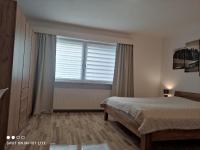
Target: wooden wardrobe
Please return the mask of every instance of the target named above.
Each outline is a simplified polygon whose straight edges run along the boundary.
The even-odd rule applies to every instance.
[[[2,89],[9,88],[9,89],[5,94],[3,98],[0,102],[0,149],[3,149],[6,138],[7,132],[8,118],[9,106],[10,92],[12,73],[13,53],[14,46],[15,28],[15,24],[16,16],[15,18],[16,8],[16,2],[10,1],[6,1],[0,0],[0,89]]]
[[[3,73],[0,77],[0,88],[9,88],[9,91],[7,92],[7,96],[4,96],[5,105],[7,105],[6,111],[8,116],[3,118],[7,125],[6,132],[3,137],[4,141],[1,141],[5,143],[5,135],[17,135],[27,124],[31,116],[33,101],[32,99],[33,95],[34,78],[35,73],[36,61],[35,38],[35,34],[26,19],[22,12],[15,1],[10,1],[10,6],[12,9],[12,13],[7,11],[5,7],[4,15],[11,13],[10,16],[13,22],[12,30],[11,39],[8,45],[10,46],[9,51],[4,50],[0,49],[1,54],[3,52],[6,58],[0,57],[0,74]],[[9,63],[4,63],[2,62],[9,58]],[[0,18],[1,16],[1,9],[0,11]],[[5,124],[4,127],[5,130]],[[1,17],[0,20],[1,22]]]
[[[11,88],[10,101],[9,110],[8,131],[7,135],[14,135],[18,133],[21,129],[25,127],[31,115],[32,109],[32,101],[33,85],[35,70],[36,59],[35,46],[35,35],[25,17],[21,11],[19,7],[17,7],[16,16],[16,25],[15,34],[14,53],[13,63],[12,78]]]

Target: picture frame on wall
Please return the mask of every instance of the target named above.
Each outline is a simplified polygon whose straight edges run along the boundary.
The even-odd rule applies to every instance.
[[[199,62],[200,58],[200,40],[195,40],[197,41],[194,41],[186,43],[187,50],[186,48],[185,53],[185,72],[199,72],[200,70],[200,60]]]
[[[186,43],[186,47],[177,49],[174,51],[173,60],[173,69],[185,69],[183,70],[187,73],[192,72],[199,72],[199,77],[200,75],[200,40],[196,40],[191,42]]]
[[[173,56],[173,67],[174,71],[176,69],[184,69],[185,67],[185,48],[179,48],[181,49],[176,49]]]

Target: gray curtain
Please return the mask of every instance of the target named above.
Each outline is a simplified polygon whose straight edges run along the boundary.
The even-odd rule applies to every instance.
[[[134,97],[134,60],[133,45],[123,44],[117,44],[116,59],[114,75],[112,90],[112,94],[113,96],[128,97]]]
[[[43,113],[51,113],[53,110],[53,99],[55,75],[55,67],[56,47],[56,36],[52,35],[37,33],[36,36],[36,43],[37,59],[36,74],[35,78],[34,97],[33,114],[35,115]]]

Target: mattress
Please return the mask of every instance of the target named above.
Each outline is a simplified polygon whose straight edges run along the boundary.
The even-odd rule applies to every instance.
[[[200,129],[200,102],[198,102],[183,98],[174,96],[175,97],[167,97],[145,98],[136,98],[112,97],[108,98],[103,102],[108,105],[124,112],[132,116],[139,126],[138,130],[141,134],[145,134],[157,131],[165,130],[170,129],[183,129],[187,130],[194,129]]]

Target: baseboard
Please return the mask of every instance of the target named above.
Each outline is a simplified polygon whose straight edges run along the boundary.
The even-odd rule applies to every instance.
[[[101,109],[54,109],[53,112],[102,112],[105,110]]]

